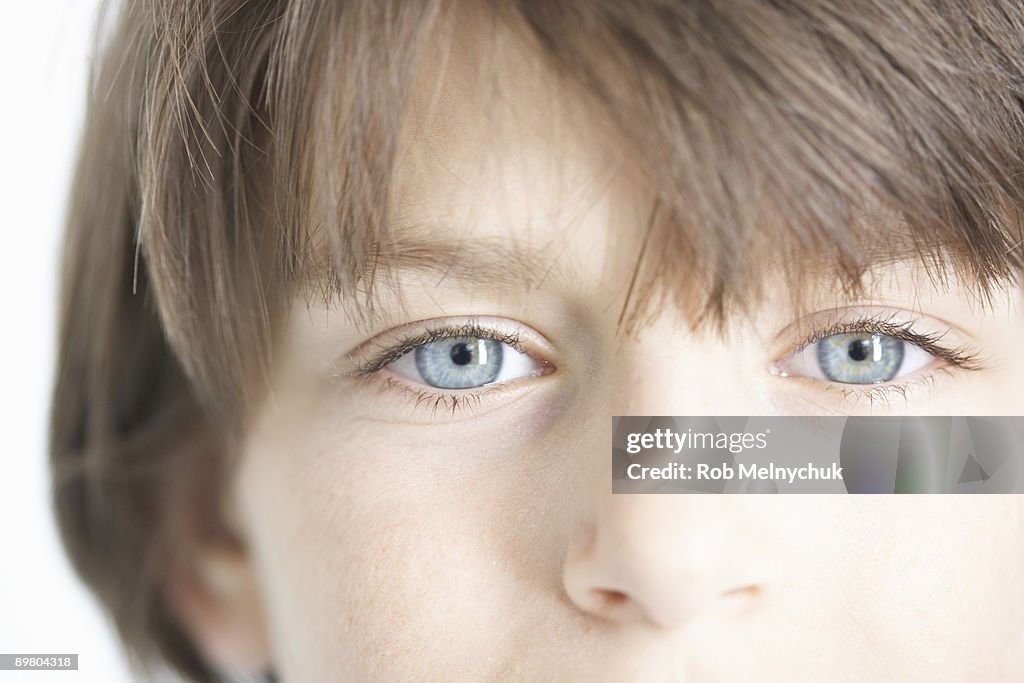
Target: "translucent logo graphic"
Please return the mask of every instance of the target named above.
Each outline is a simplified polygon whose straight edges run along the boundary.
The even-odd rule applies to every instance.
[[[847,491],[852,493],[1021,493],[1020,474],[1024,418],[962,417],[916,417],[894,418],[846,417],[840,448],[840,459]]]

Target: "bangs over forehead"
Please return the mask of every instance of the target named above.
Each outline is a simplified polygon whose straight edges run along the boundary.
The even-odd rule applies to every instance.
[[[660,303],[653,291],[676,298],[695,324],[718,323],[758,299],[767,270],[782,267],[795,292],[808,274],[834,273],[847,291],[856,292],[866,267],[909,257],[921,261],[939,283],[955,276],[984,293],[1017,280],[1022,265],[1021,174],[1024,169],[1024,44],[1024,11],[1014,2],[677,2],[523,2],[480,4],[480,16],[520,37],[567,86],[566,97],[584,98],[655,198],[631,300]],[[454,15],[445,2],[193,2],[160,3],[141,19],[156,40],[144,58],[149,75],[142,87],[140,246],[142,263],[170,339],[192,377],[210,398],[238,397],[252,369],[239,362],[239,349],[251,349],[253,361],[268,359],[272,313],[286,305],[303,282],[369,308],[375,276],[403,254],[389,231],[390,188],[399,134],[422,49]],[[644,306],[630,305],[627,320],[642,318]],[[317,244],[330,245],[327,264]]]

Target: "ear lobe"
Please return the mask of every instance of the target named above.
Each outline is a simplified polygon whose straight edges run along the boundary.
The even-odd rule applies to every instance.
[[[243,549],[217,547],[197,549],[190,567],[182,566],[168,578],[165,588],[165,596],[171,611],[189,634],[206,661],[218,669],[242,671],[255,671],[268,668],[271,659],[259,588],[248,557]]]

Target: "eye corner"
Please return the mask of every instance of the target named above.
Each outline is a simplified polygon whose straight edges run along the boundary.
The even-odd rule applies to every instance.
[[[542,358],[538,358],[527,352],[523,351],[524,355],[528,355],[538,366],[538,370],[534,377],[545,377],[554,374],[557,370],[557,366],[552,361]]]

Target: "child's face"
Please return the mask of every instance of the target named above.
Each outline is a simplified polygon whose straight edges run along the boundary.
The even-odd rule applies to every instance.
[[[870,299],[844,301],[826,277],[805,294],[803,312],[794,316],[783,271],[753,315],[732,320],[725,336],[689,331],[682,312],[669,304],[627,334],[619,320],[641,248],[649,201],[551,82],[508,49],[497,86],[477,80],[471,46],[457,46],[418,93],[398,163],[395,232],[404,250],[382,291],[382,314],[367,325],[352,324],[342,311],[298,300],[280,336],[272,391],[255,411],[230,498],[250,554],[272,646],[268,656],[285,680],[1008,680],[1024,631],[1024,503],[1015,496],[733,497],[611,495],[611,415],[819,414],[824,413],[1014,414],[1023,412],[1024,327],[1015,308],[1020,292],[1005,292],[983,310],[964,287],[937,290],[910,264],[892,264],[871,273]],[[978,356],[983,369],[961,369],[907,341],[891,341],[874,367],[800,348],[810,333],[867,318],[893,321]],[[396,359],[409,339],[421,349]]]

